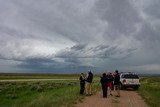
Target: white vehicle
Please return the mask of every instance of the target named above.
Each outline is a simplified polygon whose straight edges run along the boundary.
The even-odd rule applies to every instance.
[[[135,73],[129,72],[125,72],[127,73],[121,73],[120,76],[120,83],[121,89],[131,88],[136,89],[138,89],[140,87],[139,76]]]

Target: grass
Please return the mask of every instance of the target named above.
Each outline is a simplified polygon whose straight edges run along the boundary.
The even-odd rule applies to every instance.
[[[144,77],[140,79],[141,85],[141,86],[138,91],[141,96],[143,97],[150,107],[160,107],[160,77]]]
[[[42,82],[1,82],[0,85],[0,106],[5,107],[58,107],[64,105],[68,106],[73,104],[78,100],[80,100],[84,98],[84,96],[80,96],[79,93],[79,82],[77,81],[45,81]]]
[[[62,75],[58,74],[50,74],[52,75],[44,74],[46,75],[38,74],[40,75],[34,74],[26,74],[28,75],[20,74],[13,74],[15,75],[9,74],[3,74],[1,75],[0,76],[0,80],[25,79],[52,79],[50,78],[57,79],[78,79],[76,80],[65,80],[43,81],[30,81],[4,82],[0,82],[0,107],[62,107],[72,107],[75,103],[80,102],[82,101],[85,96],[79,94],[79,80],[78,82],[79,75],[66,74]],[[160,77],[144,77],[140,79],[141,85],[141,86],[138,91],[141,96],[145,99],[149,106],[154,107],[160,107]],[[101,85],[99,82],[99,76],[95,76],[94,78],[93,85],[93,92],[96,93],[98,89],[99,90],[101,89]],[[115,102],[117,101],[112,101]]]
[[[76,80],[66,80],[44,81],[30,81],[4,82],[0,82],[0,107],[59,107],[63,106],[68,107],[72,107],[75,103],[79,102],[83,101],[82,100],[85,96],[79,94],[79,82],[78,80],[79,76],[74,75],[50,75],[52,76],[46,75],[28,75],[31,77],[35,79],[34,76],[39,78],[42,79],[40,77],[44,78],[48,78],[48,76],[54,78],[52,77],[59,78],[57,77],[63,78],[70,77],[78,79]],[[93,86],[94,88],[93,92],[96,93],[100,84],[99,83],[99,78],[94,78]],[[21,79],[21,76],[26,78],[29,79],[27,74],[27,77],[24,75],[17,76],[13,75],[8,75],[14,77],[14,79]],[[5,75],[5,77],[1,76],[1,78],[6,79],[7,79]]]
[[[11,80],[15,79],[13,80],[20,79],[65,79],[63,78],[68,79],[74,79],[78,77],[80,75],[76,74],[19,74],[15,73],[15,74],[0,73],[0,80]]]

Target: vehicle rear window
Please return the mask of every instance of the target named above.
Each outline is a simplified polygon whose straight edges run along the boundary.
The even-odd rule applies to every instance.
[[[121,76],[123,77],[121,78],[130,78],[139,79],[138,75],[130,74],[126,74]]]

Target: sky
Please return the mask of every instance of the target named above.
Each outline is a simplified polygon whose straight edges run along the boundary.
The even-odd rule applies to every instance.
[[[160,74],[160,4],[160,0],[0,0],[0,72],[7,73],[24,73],[76,73],[84,72],[90,70],[91,70],[95,73],[118,70],[121,72],[125,72],[150,73]]]

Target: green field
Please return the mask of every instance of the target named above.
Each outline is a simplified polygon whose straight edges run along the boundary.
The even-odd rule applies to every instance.
[[[0,80],[11,80],[15,79],[13,80],[18,79],[65,79],[63,78],[68,79],[78,79],[76,78],[80,75],[76,74],[11,74],[3,73],[5,74],[0,74]]]
[[[58,78],[74,78],[78,80],[57,80],[51,81],[53,80],[47,81],[20,81],[14,82],[0,82],[0,107],[58,107],[62,106],[71,107],[76,103],[82,101],[82,99],[86,96],[84,95],[80,95],[79,92],[79,79],[78,81],[79,76],[77,75],[31,75],[8,75],[10,76],[5,75],[1,76],[1,80],[6,80],[7,78],[12,79],[36,79],[34,78],[40,79],[44,79],[53,78],[51,79]],[[93,85],[94,89],[94,93],[95,93],[99,84],[97,79],[94,79]]]
[[[84,95],[80,95],[79,92],[79,75],[66,74],[60,75],[62,74],[43,74],[45,75],[39,74],[17,74],[19,75],[13,74],[2,74],[1,76],[0,74],[0,107],[60,107],[62,106],[71,107],[76,103],[82,101],[82,99],[86,96]],[[141,86],[138,91],[138,92],[145,100],[151,107],[160,107],[160,77],[144,77],[140,79],[141,85]],[[99,76],[94,76],[93,87],[93,91],[95,94],[97,90],[101,89],[101,86],[99,82]],[[54,80],[40,81],[42,80],[34,81],[22,81],[27,79],[69,79],[67,80]],[[2,82],[1,80],[23,80],[21,81],[4,81]],[[68,80],[70,79],[76,79],[74,80]]]
[[[160,107],[160,77],[144,77],[140,79],[141,85],[141,86],[138,91],[141,96],[143,97],[150,107]]]

